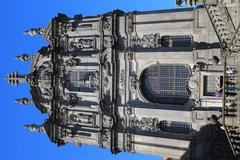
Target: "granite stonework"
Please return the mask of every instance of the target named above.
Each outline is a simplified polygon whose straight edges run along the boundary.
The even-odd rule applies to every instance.
[[[114,155],[120,152],[142,153],[157,155],[183,160],[234,159],[218,118],[221,116],[223,103],[220,90],[223,84],[223,78],[224,62],[220,43],[204,7],[199,6],[195,8],[184,8],[168,10],[137,12],[125,12],[117,10],[101,15],[85,17],[81,15],[70,18],[63,14],[59,14],[44,28],[33,28],[24,33],[33,36],[41,34],[50,45],[43,47],[34,55],[25,54],[15,57],[20,61],[32,61],[29,74],[21,75],[16,72],[11,73],[7,77],[10,84],[15,85],[26,82],[30,85],[32,98],[15,99],[22,104],[34,104],[41,112],[50,116],[42,125],[25,125],[32,131],[46,133],[51,141],[59,146],[69,143],[73,143],[77,146],[83,144],[109,148]],[[231,7],[234,13],[240,11],[239,7]],[[239,18],[234,23],[238,24]]]

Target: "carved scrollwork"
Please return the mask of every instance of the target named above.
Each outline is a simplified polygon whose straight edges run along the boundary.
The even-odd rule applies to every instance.
[[[90,87],[94,90],[98,90],[99,88],[99,75],[97,71],[96,73],[90,76],[89,79],[90,83]]]
[[[145,131],[155,132],[159,130],[158,123],[159,125],[159,120],[157,118],[145,117],[144,117],[141,119],[140,120],[135,117],[136,118],[132,118],[130,121],[130,126],[134,128],[139,128]]]
[[[110,133],[106,131],[103,131],[102,134],[102,143],[106,145],[107,146],[111,145],[110,144]]]
[[[141,38],[137,35],[135,34],[131,36],[130,40],[131,40],[130,44],[132,47],[136,47],[138,46],[144,48],[157,48],[161,47],[161,37],[159,33],[155,33],[157,34],[146,34],[141,37]]]
[[[76,66],[80,63],[80,59],[79,59],[72,57],[66,61],[66,65],[69,66],[74,67],[72,66]]]
[[[78,99],[78,97],[74,95],[70,94],[69,93],[66,97],[69,104],[71,105],[75,105],[77,103]]]
[[[120,72],[119,79],[120,87],[123,88],[124,87],[125,79],[125,70],[122,69]]]
[[[132,114],[132,107],[128,105],[127,108],[127,112],[128,116],[131,116]]]
[[[132,144],[133,140],[133,134],[128,133],[127,136],[127,151],[130,152],[134,152],[133,147],[133,142]]]
[[[138,46],[140,39],[138,35],[136,34],[132,34],[130,37],[130,46],[133,47]]]
[[[130,12],[132,13],[129,13],[127,22],[128,26],[128,32],[130,33],[134,32],[134,22],[135,20],[134,13]]]
[[[103,81],[104,88],[105,86],[107,89],[109,82],[108,77],[105,77]]]
[[[112,17],[110,16],[108,16],[104,18],[103,23],[103,29],[109,31],[113,30],[112,29]]]
[[[135,90],[137,86],[137,82],[138,82],[136,73],[133,71],[130,75],[130,88],[131,90]]]
[[[93,48],[94,47],[93,40],[94,39],[79,39],[76,41],[71,41],[70,43],[70,47],[73,49],[80,49],[89,48]]]
[[[129,52],[128,55],[128,60],[130,61],[134,59],[134,53],[133,52]]]
[[[161,38],[159,34],[145,34],[147,35],[143,35],[142,40],[141,38],[140,45],[144,48],[157,48],[161,46],[161,41],[160,43]]]

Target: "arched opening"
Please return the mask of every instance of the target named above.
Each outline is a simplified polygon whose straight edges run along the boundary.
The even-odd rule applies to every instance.
[[[141,75],[140,80],[141,81],[140,85],[140,89],[144,97],[149,101],[154,103],[167,104],[177,104],[181,105],[186,103],[187,101],[188,103],[189,96],[189,92],[187,88],[187,85],[191,74],[189,66],[181,64],[157,64],[149,67],[144,70]]]

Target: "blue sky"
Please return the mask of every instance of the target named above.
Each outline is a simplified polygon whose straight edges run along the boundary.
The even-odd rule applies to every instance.
[[[0,52],[1,56],[0,61],[0,90],[1,88],[0,97],[0,120],[1,124],[0,133],[1,140],[0,157],[1,160],[82,160],[160,160],[160,156],[153,156],[138,154],[121,153],[117,155],[112,155],[108,149],[100,149],[96,147],[83,146],[78,148],[70,144],[59,148],[48,140],[48,136],[38,133],[32,133],[25,129],[22,125],[34,123],[41,124],[46,117],[46,115],[41,115],[39,111],[33,106],[24,106],[13,103],[14,98],[30,97],[29,88],[26,84],[15,87],[9,86],[4,78],[8,72],[17,71],[20,73],[28,73],[30,64],[29,62],[20,62],[15,60],[15,56],[25,53],[33,54],[43,46],[48,44],[40,37],[30,37],[22,34],[24,30],[34,27],[44,27],[52,17],[56,16],[59,12],[64,13],[69,16],[73,16],[75,14],[92,15],[101,14],[116,9],[120,9],[126,11],[132,11],[137,10],[139,11],[175,8],[175,0],[36,0],[1,0],[0,11],[1,18],[0,29],[0,33],[1,37],[0,42]]]

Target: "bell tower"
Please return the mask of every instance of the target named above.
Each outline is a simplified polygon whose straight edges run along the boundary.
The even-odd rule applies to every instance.
[[[39,111],[49,117],[40,125],[25,125],[28,130],[45,133],[51,141],[59,146],[69,143],[79,146],[83,144],[107,148],[114,154],[122,152],[152,154],[182,160],[233,160],[239,157],[240,150],[239,135],[239,82],[238,74],[239,70],[239,26],[239,21],[231,21],[232,9],[239,11],[231,5],[229,9],[220,1],[186,1],[191,5],[200,3],[204,4],[196,7],[157,11],[127,12],[116,10],[100,15],[88,17],[77,15],[71,18],[63,14],[59,14],[51,20],[46,27],[27,30],[25,34],[32,36],[41,35],[50,45],[41,49],[33,55],[23,54],[15,58],[19,60],[32,62],[28,75],[21,75],[16,72],[10,73],[6,78],[10,84],[15,85],[26,82],[30,85],[31,98],[16,99],[17,104],[34,104]],[[177,1],[177,5],[184,5],[183,1]]]

